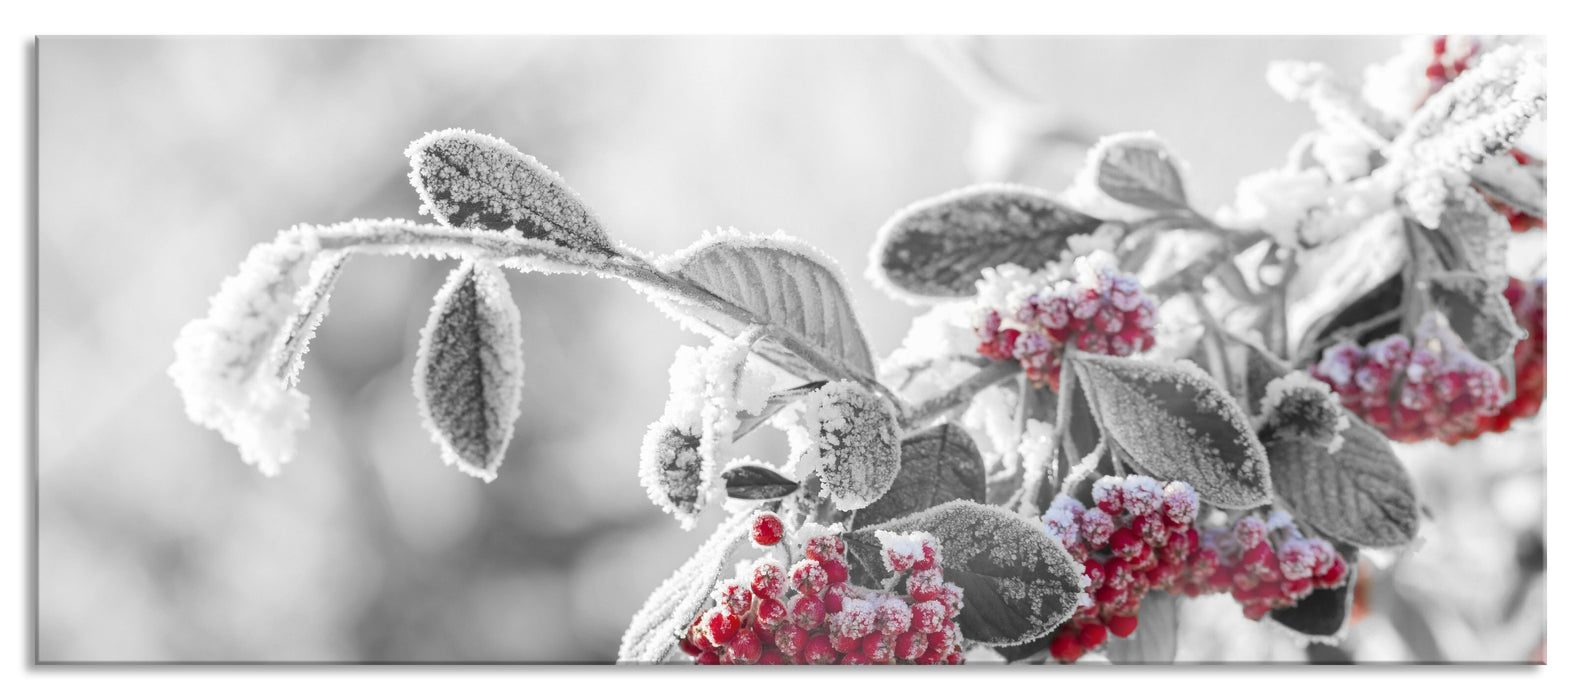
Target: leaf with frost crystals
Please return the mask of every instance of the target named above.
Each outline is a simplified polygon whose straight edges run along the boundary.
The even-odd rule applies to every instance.
[[[444,461],[487,482],[495,478],[519,415],[524,373],[519,315],[503,273],[492,263],[476,259],[457,267],[439,291],[420,338],[413,383],[424,425],[440,448]]]
[[[652,300],[731,338],[753,323],[767,327],[768,333],[752,350],[770,362],[802,378],[868,378],[875,374],[872,355],[834,261],[807,243],[783,234],[763,235],[742,234],[733,230],[717,232],[658,263],[661,269],[694,284],[742,313],[736,315],[688,299],[654,296]]]
[[[558,175],[501,139],[467,130],[451,129],[427,133],[408,147],[406,154],[411,160],[410,180],[428,212],[441,222],[452,226],[517,231],[525,238],[546,240],[584,253],[614,254],[609,241],[596,217]]]
[[[942,424],[908,437],[901,445],[901,469],[886,493],[878,500],[853,514],[852,528],[860,528],[925,510],[939,504],[960,499],[983,503],[986,499],[985,470],[981,455],[970,434],[957,424],[952,422]]]
[[[1536,52],[1516,45],[1506,45],[1484,54],[1470,68],[1426,100],[1407,123],[1390,148],[1392,158],[1409,158],[1428,167],[1469,171],[1489,157],[1507,151],[1533,120],[1546,114],[1547,94],[1546,69]]]
[[[952,501],[918,513],[843,535],[848,545],[853,580],[871,585],[888,577],[876,531],[906,532],[917,531],[931,533],[939,544],[939,559],[946,581],[963,588],[964,607],[957,620],[965,639],[992,645],[1012,645],[1032,641],[1061,625],[1075,611],[1083,584],[1079,566],[1066,551],[1037,524],[1001,508],[965,501]]]
[[[317,328],[329,310],[328,302],[346,260],[351,255],[346,250],[315,260],[309,268],[309,281],[296,295],[297,312],[288,323],[275,359],[276,375],[290,386],[295,386],[303,369],[306,353]]]
[[[1058,261],[1074,236],[1092,234],[1105,222],[1062,205],[1050,193],[1019,185],[991,184],[968,187],[915,203],[896,214],[882,226],[870,255],[868,278],[882,290],[907,303],[931,303],[946,298],[973,296],[984,269],[1011,263],[1030,270],[1041,269],[1047,262]]]
[[[1434,304],[1447,318],[1451,328],[1463,341],[1471,352],[1484,361],[1493,362],[1505,357],[1514,351],[1522,332],[1503,293],[1505,285],[1494,286],[1485,278],[1471,273],[1454,272],[1433,276],[1428,281],[1428,293]]]
[[[1138,625],[1131,635],[1124,637],[1111,636],[1105,650],[1105,655],[1112,664],[1143,664],[1170,663],[1174,661],[1178,647],[1179,597],[1157,589],[1148,592],[1143,598],[1140,609],[1137,613]]]
[[[804,415],[809,432],[814,435],[814,445],[809,457],[813,460],[826,492],[831,496],[836,507],[842,510],[854,510],[872,504],[889,490],[901,467],[901,445],[897,416],[888,402],[874,395],[855,382],[841,381],[829,383],[808,398]]]
[[[705,496],[703,485],[703,461],[700,451],[701,438],[663,419],[650,425],[642,443],[639,464],[639,480],[653,503],[677,518],[685,529],[689,530],[696,525],[696,515],[701,511]]]
[[[1357,548],[1341,543],[1335,545],[1338,552],[1347,563],[1348,569],[1345,585],[1333,588],[1315,588],[1293,607],[1271,611],[1270,617],[1273,621],[1311,641],[1332,644],[1339,641],[1346,630],[1353,606],[1359,563]]]
[[[1274,487],[1293,515],[1330,538],[1364,547],[1392,547],[1408,544],[1418,531],[1418,504],[1410,478],[1386,437],[1354,416],[1341,434],[1344,443],[1335,451],[1303,440],[1275,439],[1267,445]]]
[[[1131,457],[1139,468],[1160,479],[1190,482],[1205,503],[1225,508],[1248,508],[1272,502],[1269,463],[1246,415],[1232,398],[1204,372],[1188,362],[1169,364],[1091,354],[1068,349],[1064,361],[1073,363],[1083,389],[1104,433]]]
[[[1492,284],[1504,285],[1508,280],[1508,248],[1512,232],[1507,218],[1494,210],[1483,196],[1470,187],[1456,187],[1448,191],[1436,228],[1423,229],[1414,221],[1408,221],[1408,225],[1414,227],[1431,241],[1447,269],[1468,271],[1483,277]]]
[[[820,380],[770,394],[762,411],[754,413],[743,410],[737,414],[738,425],[732,436],[733,441],[739,440],[749,434],[764,423],[769,421],[783,409],[798,399],[820,388],[827,382]]]
[[[1158,211],[1177,211],[1188,207],[1178,159],[1172,154],[1161,140],[1151,133],[1123,133],[1104,138],[1089,153],[1086,176],[1091,177],[1099,190],[1117,201]]]
[[[751,500],[769,500],[782,498],[794,494],[800,485],[767,465],[750,461],[729,466],[722,475],[725,483],[726,494],[731,498]]]
[[[750,510],[733,515],[723,522],[687,561],[655,589],[633,618],[620,643],[617,661],[621,663],[661,663],[676,646],[680,635],[708,601],[731,553],[745,541],[749,534],[748,524],[754,513]]]

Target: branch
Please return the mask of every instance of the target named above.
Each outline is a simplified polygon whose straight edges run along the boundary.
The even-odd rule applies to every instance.
[[[901,420],[902,432],[906,433],[921,427],[934,418],[966,403],[983,390],[1003,382],[1019,374],[1021,370],[1019,363],[1006,361],[995,363],[985,367],[944,393],[929,399],[905,412]]]

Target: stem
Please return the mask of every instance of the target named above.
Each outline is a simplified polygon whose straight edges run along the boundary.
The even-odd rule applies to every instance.
[[[968,402],[981,391],[1018,375],[1020,368],[1018,363],[1006,361],[995,363],[985,367],[944,393],[929,399],[903,413],[901,420],[902,433],[906,433],[915,430],[934,418]]]

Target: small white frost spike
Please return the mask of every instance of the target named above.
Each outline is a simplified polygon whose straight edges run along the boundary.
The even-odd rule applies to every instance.
[[[297,227],[280,233],[274,241],[255,245],[234,275],[224,280],[218,292],[210,299],[208,315],[184,325],[175,344],[176,359],[167,371],[181,393],[189,420],[215,430],[238,447],[244,461],[255,465],[266,475],[274,475],[294,454],[296,432],[307,425],[308,398],[275,376],[269,360],[274,354],[285,326],[297,309],[295,299],[298,289],[307,283],[310,265],[320,246],[310,227]]]
[[[856,382],[839,381],[829,383],[806,399],[805,419],[807,428],[815,437],[815,444],[809,455],[820,475],[824,494],[831,496],[837,508],[845,511],[865,507],[880,498],[889,488],[900,468],[900,441],[897,417],[886,401],[875,396]]]

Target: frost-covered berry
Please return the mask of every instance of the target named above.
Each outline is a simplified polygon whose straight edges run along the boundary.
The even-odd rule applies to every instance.
[[[954,618],[962,612],[964,603],[964,590],[955,584],[945,583],[940,588],[939,594],[935,599],[945,605],[948,613],[948,618]]]
[[[1167,523],[1177,530],[1188,528],[1196,519],[1199,507],[1198,497],[1192,486],[1186,482],[1172,481],[1165,486],[1162,492],[1162,513]]]
[[[778,599],[760,599],[756,607],[756,614],[758,622],[768,629],[774,629],[779,627],[789,619],[789,609],[785,603]]]
[[[775,642],[776,648],[789,658],[794,659],[801,653],[806,646],[810,638],[808,630],[798,625],[793,624],[789,625],[783,625],[775,631]]]
[[[809,665],[824,665],[833,664],[838,658],[838,654],[834,647],[831,637],[826,634],[818,634],[812,636],[808,639],[803,653],[803,657]]]
[[[1163,489],[1157,480],[1150,477],[1135,474],[1126,476],[1121,485],[1121,498],[1126,509],[1135,516],[1152,514],[1158,511],[1163,502]]]
[[[772,560],[765,560],[754,566],[750,587],[752,594],[765,599],[778,599],[785,592],[788,585],[786,571],[779,562]]]
[[[1497,370],[1472,355],[1454,335],[1426,321],[1416,348],[1399,333],[1371,343],[1365,350],[1350,342],[1327,349],[1319,361],[1309,368],[1309,375],[1333,388],[1345,408],[1361,417],[1393,440],[1410,443],[1434,438],[1452,442],[1475,430],[1481,418],[1497,414],[1503,394]]]
[[[771,546],[780,542],[784,533],[784,524],[778,516],[769,512],[763,512],[755,515],[750,526],[751,537],[754,543],[760,546]]]
[[[906,586],[908,595],[920,602],[933,600],[939,597],[943,589],[944,583],[942,570],[936,568],[920,571],[913,571],[908,578]]]
[[[1110,515],[1115,516],[1121,515],[1125,508],[1121,492],[1123,482],[1121,478],[1110,475],[1106,475],[1096,480],[1092,488],[1092,497],[1097,508]]]
[[[863,654],[860,649],[854,646],[852,651],[842,656],[839,663],[842,665],[868,665],[874,662]]]
[[[805,553],[808,558],[821,563],[829,561],[843,561],[845,554],[845,542],[837,535],[821,535],[809,538],[805,546]]]
[[[938,547],[931,535],[925,532],[910,532],[902,534],[878,529],[875,534],[880,543],[884,564],[889,571],[899,573],[910,570]]]
[[[930,600],[913,604],[910,611],[911,619],[908,628],[925,633],[932,633],[941,631],[949,617],[949,613],[944,603],[936,600]]]
[[[875,664],[887,664],[894,660],[895,654],[896,637],[886,635],[880,632],[875,632],[863,638],[860,647],[862,654]]]
[[[1097,508],[1085,511],[1080,522],[1080,527],[1083,538],[1091,549],[1099,549],[1107,546],[1116,529],[1116,524],[1113,516]]]
[[[741,618],[723,607],[717,607],[705,612],[702,622],[707,639],[715,646],[723,646],[736,636],[740,628]]]
[[[910,628],[912,620],[912,613],[906,602],[895,596],[882,600],[874,606],[875,619],[874,626],[877,633],[893,637]],[[878,658],[870,653],[870,658]]]
[[[821,561],[821,565],[825,572],[829,584],[837,584],[846,582],[849,578],[849,571],[846,565],[843,561],[833,560]]]
[[[896,638],[894,653],[896,658],[904,660],[913,661],[927,651],[927,635],[924,631],[913,630],[901,634]]]
[[[726,647],[724,658],[728,663],[743,665],[756,663],[759,659],[763,650],[762,644],[758,636],[753,634],[737,634]]]
[[[803,560],[792,566],[789,575],[790,584],[796,590],[805,595],[817,597],[828,585],[828,575],[820,564],[811,560]]]
[[[720,652],[713,650],[708,650],[700,654],[695,658],[694,663],[698,665],[720,665],[722,662]]]
[[[1527,281],[1511,278],[1504,294],[1519,324],[1528,335],[1516,345],[1514,353],[1515,377],[1514,398],[1495,413],[1479,416],[1475,425],[1455,432],[1443,431],[1439,438],[1449,444],[1456,444],[1463,440],[1472,439],[1489,432],[1499,433],[1510,429],[1516,420],[1530,417],[1538,414],[1546,395],[1547,373],[1546,280]],[[1501,383],[1502,390],[1507,386],[1502,376]]]
[[[789,613],[789,620],[796,626],[810,631],[825,622],[826,610],[823,602],[818,596],[798,594],[791,598]]]

